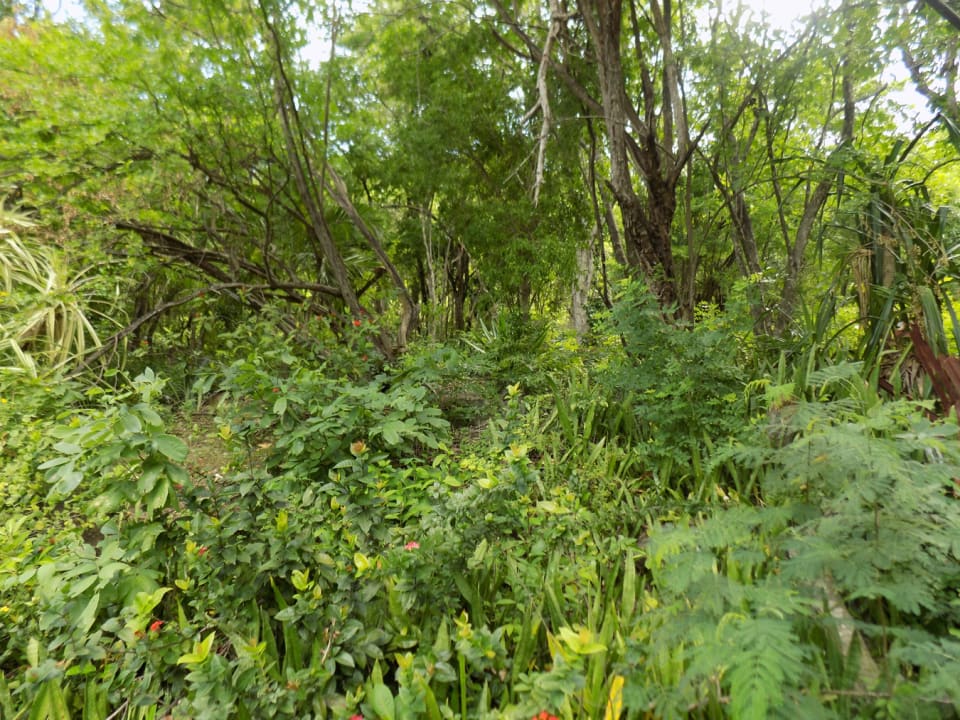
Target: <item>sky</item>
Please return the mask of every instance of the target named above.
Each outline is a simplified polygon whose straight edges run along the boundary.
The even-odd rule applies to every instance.
[[[810,13],[814,7],[821,6],[825,0],[743,0],[744,3],[754,9],[758,16],[766,15],[770,24],[774,27],[788,31],[796,20]],[[58,21],[82,15],[82,0],[44,0],[44,5]],[[894,99],[910,108],[910,113],[929,117],[925,101],[907,82],[907,88],[893,94]],[[329,57],[329,45],[325,38],[318,38],[317,42],[313,43],[305,50],[304,57],[313,64],[318,65]],[[894,65],[884,79],[891,83],[905,80],[908,76],[906,70],[902,65]],[[725,3],[732,5],[737,0],[724,0]],[[830,0],[832,5],[836,5],[838,0]],[[354,8],[359,4],[358,0],[354,0]]]
[[[822,6],[825,0],[743,0],[744,4],[749,6],[759,15],[766,14],[769,18],[769,24],[774,27],[788,31],[795,21],[811,13],[814,8]],[[927,108],[926,100],[914,89],[907,70],[896,56],[893,62],[882,79],[891,84],[904,83],[904,88],[890,93],[891,99],[905,106],[908,117],[904,120],[916,120],[917,115],[924,121],[932,115]],[[830,0],[830,6],[838,7],[838,0]],[[732,4],[736,0],[724,0]]]
[[[746,0],[745,4],[751,6],[755,11],[769,15],[772,26],[788,29],[794,20],[807,14],[811,11],[814,4],[811,0]]]

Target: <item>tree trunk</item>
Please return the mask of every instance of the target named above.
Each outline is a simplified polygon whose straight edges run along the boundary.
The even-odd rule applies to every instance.
[[[416,327],[419,315],[419,310],[396,267],[391,261],[378,237],[362,218],[352,202],[342,180],[332,167],[327,166],[327,191],[344,211],[367,242],[391,278],[401,300],[401,322],[398,330],[397,345],[400,350],[406,347],[409,335]]]
[[[589,242],[584,246],[578,247],[576,251],[577,273],[572,287],[570,313],[571,323],[580,343],[583,343],[589,331],[589,320],[587,310],[587,304],[592,285],[594,268],[593,257],[594,246],[600,231],[599,226],[595,225],[591,233]]]
[[[627,126],[636,124],[636,113],[629,108],[621,58],[622,0],[581,0],[579,6],[594,47],[600,83],[601,101],[607,134],[610,165],[610,187],[621,210],[627,261],[639,267],[658,296],[663,307],[672,306],[677,299],[672,255],[671,228],[676,207],[675,184],[660,174],[660,162],[658,141],[649,122],[654,117],[648,112],[647,122],[641,122],[641,148],[633,153],[639,156],[639,163],[648,191],[646,202],[635,191],[630,171]],[[648,110],[652,109],[652,85],[646,82],[645,94]]]

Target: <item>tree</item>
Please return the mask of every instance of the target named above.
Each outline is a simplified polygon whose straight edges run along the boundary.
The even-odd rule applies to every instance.
[[[527,314],[534,303],[551,305],[558,288],[569,282],[575,245],[588,234],[576,172],[551,174],[549,185],[537,184],[532,154],[537,141],[523,114],[532,92],[530,79],[514,58],[504,55],[476,16],[482,5],[443,3],[428,5],[394,0],[363,16],[345,40],[360,72],[358,96],[374,100],[357,109],[373,126],[353,123],[350,159],[362,182],[385,205],[395,208],[399,249],[426,308],[431,335],[440,335],[445,327],[464,329],[475,316],[510,308]],[[566,150],[552,156],[555,168],[577,168],[579,129],[575,123],[555,130]]]
[[[209,6],[166,3],[147,8],[135,3],[90,5],[103,39],[80,30],[46,29],[34,44],[22,42],[19,49],[35,67],[30,78],[49,77],[52,83],[67,87],[72,73],[107,77],[97,96],[83,89],[69,88],[87,122],[102,128],[102,136],[84,148],[72,147],[29,178],[31,192],[45,195],[45,202],[62,207],[65,192],[99,197],[99,206],[84,209],[122,233],[134,232],[150,254],[192,267],[202,280],[256,310],[274,296],[299,305],[344,309],[355,317],[370,312],[359,296],[384,274],[392,281],[403,308],[397,339],[377,338],[382,351],[390,355],[395,344],[403,345],[417,321],[417,309],[378,236],[356,208],[340,175],[329,164],[326,110],[305,121],[300,109],[312,72],[293,61],[302,38],[294,30],[295,7],[230,1],[214,13]],[[34,98],[36,90],[18,77],[19,97],[29,118],[41,102],[63,102],[64,96]],[[56,179],[56,173],[81,174],[71,167],[87,151],[99,159],[74,187]],[[14,118],[18,149],[37,146],[24,140],[32,124]],[[349,268],[345,256],[357,252],[372,259]],[[172,300],[168,297],[151,299],[139,312]],[[331,205],[342,212],[340,229],[334,228]],[[117,101],[102,106],[104,93],[116,95]],[[116,170],[133,171],[118,184]],[[104,185],[117,184],[112,193],[104,195]],[[59,66],[43,59],[61,55]]]

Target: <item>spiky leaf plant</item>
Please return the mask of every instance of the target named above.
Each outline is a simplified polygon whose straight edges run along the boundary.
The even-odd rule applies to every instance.
[[[0,361],[6,369],[29,373],[32,377],[46,369],[59,369],[81,360],[90,349],[100,346],[100,340],[91,320],[92,315],[89,286],[96,277],[93,265],[76,270],[58,250],[20,237],[13,229],[29,230],[34,224],[24,215],[4,209],[0,215],[0,281],[2,285],[0,301]]]

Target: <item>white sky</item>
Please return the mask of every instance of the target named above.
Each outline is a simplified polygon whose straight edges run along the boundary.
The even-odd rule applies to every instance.
[[[772,26],[788,31],[796,20],[810,13],[814,7],[822,6],[826,0],[743,0],[744,3],[754,9],[758,18],[765,14]],[[82,0],[44,0],[44,5],[58,21],[70,18],[82,16]],[[912,89],[911,83],[907,82],[907,89],[892,94],[895,100],[911,108],[922,116],[929,117],[924,99]],[[304,58],[317,66],[329,56],[329,43],[324,39],[320,38],[305,49]],[[893,65],[884,80],[891,82],[903,81],[908,78],[906,69],[900,65]],[[363,0],[353,0],[354,11],[358,6],[368,4]],[[733,5],[737,0],[722,0],[726,4]],[[830,0],[830,5],[836,5],[839,0]]]
[[[744,4],[754,9],[758,15],[767,14],[769,25],[788,31],[795,21],[809,14],[816,8],[823,6],[827,0],[743,0]],[[882,79],[889,83],[904,83],[903,89],[890,92],[890,99],[905,106],[908,117],[907,120],[915,120],[918,115],[925,120],[931,116],[931,112],[927,109],[926,101],[914,88],[909,78],[909,73],[896,54]],[[835,8],[839,4],[838,0],[829,0],[830,6]],[[737,0],[723,0],[731,3]]]
[[[769,14],[771,25],[785,29],[789,28],[793,21],[809,13],[815,4],[810,0],[744,0],[744,4],[750,6],[759,13]]]

